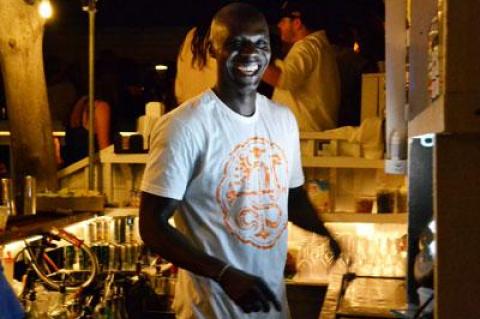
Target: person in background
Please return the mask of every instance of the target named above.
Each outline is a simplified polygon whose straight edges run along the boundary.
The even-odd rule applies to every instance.
[[[199,13],[199,20],[196,26],[189,30],[181,47],[177,60],[177,71],[175,79],[175,95],[178,105],[193,97],[214,86],[216,79],[216,61],[208,54],[208,42],[211,19],[216,10],[212,9],[216,6],[210,4],[207,6],[203,5],[203,13]]]
[[[282,7],[282,17],[278,25],[282,41],[292,45],[284,60],[275,60],[266,70],[263,80],[276,88],[272,98],[274,102],[286,105],[292,110],[296,117],[301,131],[320,131],[335,128],[337,124],[337,118],[340,99],[340,80],[334,52],[327,38],[325,30],[326,24],[326,8],[321,7],[317,1],[311,0],[300,0],[296,1],[286,1]]]
[[[69,122],[66,128],[65,144],[61,151],[60,165],[67,166],[88,156],[88,149],[89,109],[88,96],[84,95],[78,99],[74,106],[69,118]],[[105,83],[99,82],[96,87],[96,97],[94,103],[94,124],[95,146],[96,151],[106,148],[112,143],[111,118],[112,106],[112,102],[111,94],[104,93],[110,91],[105,87],[109,87]]]
[[[303,188],[304,178],[301,164],[298,127],[293,113],[285,106],[278,105],[256,92],[271,55],[268,26],[263,15],[251,5],[237,2],[223,7],[213,18],[210,35],[211,53],[217,63],[217,81],[213,88],[190,100],[161,118],[154,128],[149,156],[141,187],[140,228],[142,239],[150,249],[180,267],[173,306],[179,319],[194,318],[289,318],[283,274],[287,253],[287,224],[289,220],[307,230],[327,236],[334,256],[338,257],[341,249],[316,215]],[[176,229],[169,224],[169,219],[174,215]]]

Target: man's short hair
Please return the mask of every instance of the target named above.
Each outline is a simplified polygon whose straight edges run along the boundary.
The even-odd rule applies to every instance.
[[[328,13],[327,15],[328,7],[325,0],[289,0],[283,2],[281,9],[281,18],[284,17],[294,18],[299,17],[305,27],[311,31],[315,31],[325,29],[327,26]]]

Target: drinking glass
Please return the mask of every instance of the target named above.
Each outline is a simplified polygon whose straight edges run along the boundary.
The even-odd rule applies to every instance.
[[[16,211],[14,198],[13,191],[12,183],[11,179],[7,178],[2,178],[0,181],[0,195],[1,193],[0,201],[0,205],[6,206],[8,210],[8,215],[12,216],[16,215]]]

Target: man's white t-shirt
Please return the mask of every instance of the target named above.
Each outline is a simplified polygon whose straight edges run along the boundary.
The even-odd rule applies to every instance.
[[[229,108],[210,89],[202,95],[190,100],[162,118],[154,130],[149,157],[142,184],[142,190],[155,195],[181,200],[180,208],[174,216],[177,229],[190,239],[197,248],[242,270],[263,278],[283,305],[281,314],[273,309],[268,313],[246,314],[230,300],[223,290],[215,281],[181,270],[178,279],[174,305],[178,318],[289,318],[283,278],[287,249],[288,189],[301,186],[304,181],[300,157],[298,128],[294,116],[287,107],[274,104],[264,96],[257,94],[255,113],[249,117],[242,116]]]
[[[340,100],[340,79],[334,51],[329,43],[324,31],[318,31],[310,34],[293,45],[284,60],[276,60],[275,64],[280,68],[282,72],[272,98],[274,102],[289,106],[297,118],[300,131],[321,131],[337,127],[337,119]]]

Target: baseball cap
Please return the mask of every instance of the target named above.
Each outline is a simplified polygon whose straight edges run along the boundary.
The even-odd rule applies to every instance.
[[[325,1],[319,0],[289,0],[283,2],[280,12],[280,18],[287,17],[293,18],[296,17],[300,18],[302,22],[308,29],[312,30],[317,30],[321,29],[325,27],[326,15],[326,5]]]
[[[280,11],[280,18],[285,17],[292,17],[301,15],[301,11],[300,9],[301,5],[296,1],[290,1],[292,0],[288,1],[284,1],[282,4]]]

